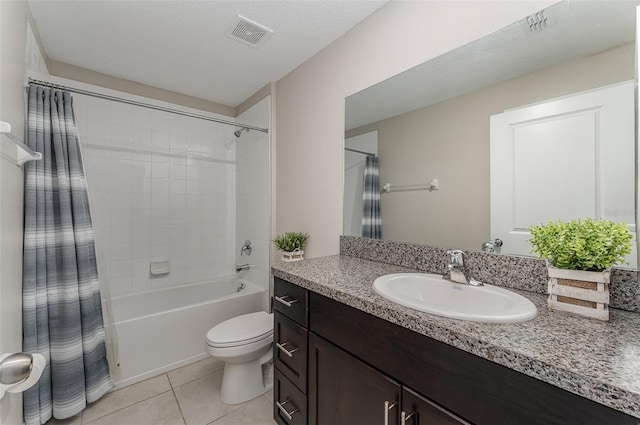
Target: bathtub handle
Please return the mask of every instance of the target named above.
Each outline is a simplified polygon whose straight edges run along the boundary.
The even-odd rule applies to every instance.
[[[286,300],[287,297],[289,297],[289,295],[285,295],[281,297],[275,295],[275,299],[279,302],[288,307],[290,307],[295,303],[299,301],[296,299]]]
[[[278,401],[276,401],[276,405],[278,408],[287,418],[290,422],[293,418],[292,415],[298,412],[300,410],[296,408],[290,412],[288,412],[284,406],[286,404],[290,402],[289,398],[287,400],[281,403]]]
[[[298,352],[299,348],[295,348],[291,350],[287,350],[285,347],[288,343],[286,342],[282,344],[278,343],[275,343],[276,347],[286,355],[289,357],[293,357],[293,355],[297,350]]]

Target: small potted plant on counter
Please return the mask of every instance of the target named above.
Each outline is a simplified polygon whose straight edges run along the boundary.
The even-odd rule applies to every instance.
[[[575,313],[605,321],[609,319],[609,297],[610,269],[614,264],[626,264],[625,257],[631,253],[631,245],[632,236],[625,223],[618,223],[608,220],[596,220],[588,218],[573,220],[569,222],[558,221],[530,227],[532,237],[529,241],[532,247],[532,251],[548,261],[548,305],[550,309]]]
[[[287,262],[298,261],[304,259],[304,252],[303,250],[309,238],[309,234],[300,232],[287,232],[281,235],[277,235],[273,241],[275,247],[278,249],[283,251],[282,261]]]

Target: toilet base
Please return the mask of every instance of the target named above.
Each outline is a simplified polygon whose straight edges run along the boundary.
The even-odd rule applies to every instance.
[[[258,359],[249,362],[239,363],[235,363],[229,362],[225,363],[224,372],[221,389],[221,399],[226,404],[240,404],[258,397],[270,390],[273,386],[273,378],[266,377],[271,382],[265,382],[263,375],[263,365],[272,359],[273,353],[270,347],[265,354]]]

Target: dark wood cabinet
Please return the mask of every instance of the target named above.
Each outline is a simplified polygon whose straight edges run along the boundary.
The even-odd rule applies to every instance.
[[[274,296],[273,309],[287,316],[304,327],[308,327],[308,292],[304,289],[278,278],[274,278]]]
[[[273,408],[274,418],[277,423],[281,425],[305,425],[308,423],[307,404],[307,398],[289,379],[284,376],[278,368],[274,369],[274,385],[273,390],[274,404]]]
[[[309,335],[309,424],[315,425],[330,424],[397,425],[399,421],[401,387],[398,383],[314,334]]]
[[[373,425],[377,424],[426,425],[494,424],[543,425],[593,424],[640,425],[638,419],[503,366],[433,339],[341,303],[276,278],[274,292],[286,302],[274,302],[276,342],[285,342],[287,347],[305,347],[306,353],[294,359],[274,346],[275,372],[274,417],[280,425],[307,423],[317,425]],[[297,411],[288,417],[284,412]]]
[[[281,425],[306,425],[309,419],[307,411],[308,403],[307,397],[308,359],[308,294],[307,290],[275,277],[274,282],[274,345],[273,349],[274,369],[274,420]]]
[[[469,424],[467,422],[432,402],[426,398],[407,388],[403,388],[402,397],[401,425],[458,425]]]
[[[305,394],[307,393],[307,344],[308,330],[277,311],[274,314],[274,364],[277,369]]]

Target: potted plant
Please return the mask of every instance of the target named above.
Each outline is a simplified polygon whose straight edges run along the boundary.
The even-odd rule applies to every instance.
[[[285,232],[284,234],[276,236],[273,241],[275,247],[278,249],[283,251],[282,261],[286,262],[297,261],[304,259],[304,252],[303,250],[309,238],[309,234],[300,232]]]
[[[603,320],[608,320],[610,269],[614,264],[626,264],[625,258],[631,251],[632,236],[625,223],[587,218],[564,222],[560,220],[556,222],[550,221],[545,224],[530,227],[532,237],[529,241],[532,247],[532,251],[547,260],[549,280],[548,287],[549,296],[548,303],[550,309],[570,312]]]

